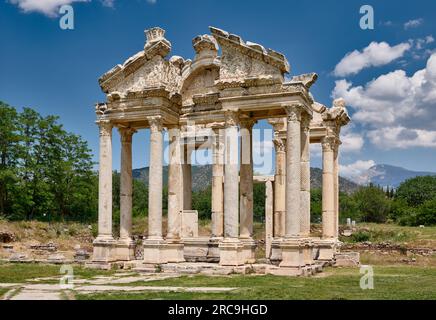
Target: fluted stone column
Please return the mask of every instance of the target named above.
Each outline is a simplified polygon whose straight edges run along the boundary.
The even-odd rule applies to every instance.
[[[162,125],[162,121],[160,117],[150,117],[148,119],[150,127],[150,154],[149,177],[149,194],[148,217],[148,237],[144,244],[144,261],[147,263],[165,263],[165,244],[162,235],[162,202],[163,196],[162,192],[163,186],[163,146]]]
[[[300,234],[303,237],[309,237],[310,235],[310,170],[310,119],[308,115],[306,115],[302,118],[301,135],[301,188],[300,209],[301,212],[300,229],[301,227]]]
[[[182,202],[180,190],[182,189],[182,147],[180,139],[180,130],[178,126],[170,126],[168,131],[169,135],[169,157],[168,180],[168,230],[166,240],[167,240],[166,259],[169,262],[180,262],[184,261],[183,250],[183,245],[180,238],[181,228],[181,222]]]
[[[100,135],[99,178],[99,194],[98,217],[98,235],[93,244],[94,248],[93,253],[93,262],[110,262],[116,259],[114,252],[114,246],[116,243],[113,238],[112,229],[112,127],[113,127],[110,121],[102,120],[97,122],[99,127]]]
[[[237,112],[227,111],[226,116],[225,141],[225,167],[224,196],[224,240],[219,244],[220,254],[220,265],[236,266],[244,263],[244,258],[242,254],[243,245],[238,238],[239,234],[239,185],[238,162],[239,155],[238,148],[238,123],[239,121]]]
[[[192,210],[192,172],[191,159],[191,155],[193,148],[189,144],[184,146],[183,151],[184,156],[183,159],[184,159],[182,167],[183,177],[183,210]]]
[[[284,140],[276,137],[273,141],[275,146],[275,169],[274,192],[274,238],[280,238],[284,236],[285,223],[286,201],[286,145]]]
[[[323,162],[322,193],[322,233],[323,239],[333,239],[335,236],[335,229],[336,225],[335,220],[335,196],[334,192],[335,188],[334,175],[334,159],[335,137],[326,137],[322,139]]]
[[[247,118],[240,121],[241,151],[240,178],[240,238],[244,245],[243,253],[247,263],[255,263],[255,256],[256,242],[252,239],[253,233],[253,170],[252,147],[252,130],[255,123],[252,119]]]
[[[132,240],[132,198],[133,192],[132,169],[132,137],[136,130],[129,128],[118,128],[121,139],[121,161],[120,184],[120,237],[117,249],[117,255],[120,260],[130,260],[134,259],[134,243]]]
[[[224,188],[223,190],[224,182],[224,136],[220,133],[221,129],[217,128],[214,131],[213,157],[212,172],[212,205],[211,203],[212,211],[212,238],[222,238],[224,234]]]
[[[311,221],[311,210],[310,205],[311,205],[310,182],[310,125],[311,117],[307,114],[302,115],[301,130],[301,192],[300,197],[300,234],[303,239],[303,260],[305,265],[309,265],[313,264],[313,242],[310,237]]]
[[[339,150],[340,142],[339,142],[335,144],[334,155],[334,168],[333,172],[334,176],[334,185],[335,205],[335,238],[338,239],[339,235]]]
[[[273,184],[271,180],[267,180],[265,186],[265,255],[267,259],[270,259],[272,251],[273,231],[273,211],[274,195]]]
[[[279,267],[287,267],[298,268],[304,265],[302,247],[300,239],[300,228],[301,170],[301,120],[302,106],[296,105],[286,107],[287,117],[287,130],[286,153],[286,211],[285,236],[281,245],[282,249],[282,261]]]

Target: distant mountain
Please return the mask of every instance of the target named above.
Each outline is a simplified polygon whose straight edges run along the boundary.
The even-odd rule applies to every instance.
[[[388,186],[394,187],[398,187],[401,183],[408,179],[413,178],[419,176],[436,175],[436,172],[429,172],[413,171],[398,167],[385,164],[380,164],[372,167],[365,173],[358,177],[359,181],[364,181],[368,184],[371,183],[385,187]]]
[[[212,177],[212,165],[206,165],[204,166],[192,166],[192,183],[193,191],[203,190],[210,186]],[[359,185],[345,178],[339,177],[340,190],[341,192],[352,193],[358,189]],[[318,168],[311,168],[311,188],[321,188],[322,184],[322,170]],[[149,168],[142,168],[138,169],[133,169],[133,177],[144,182],[148,185],[148,178]],[[168,167],[163,167],[163,174],[164,184],[167,185],[168,175]]]

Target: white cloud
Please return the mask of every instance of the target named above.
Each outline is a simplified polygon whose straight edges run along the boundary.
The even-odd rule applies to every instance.
[[[115,0],[100,0],[103,6],[113,8],[114,6]]]
[[[391,148],[406,149],[412,147],[436,147],[436,131],[432,131],[416,129],[410,129],[402,127],[388,127],[372,130],[367,134],[372,143],[382,148],[391,149]]]
[[[373,66],[380,66],[385,65],[403,56],[405,52],[411,48],[411,45],[407,42],[398,44],[398,45],[391,47],[388,43],[384,42],[376,43],[378,42],[371,42],[368,46],[361,51],[355,50],[352,52],[346,54],[336,66],[334,72],[335,76],[346,76],[356,74],[365,68]]]
[[[22,11],[26,13],[35,12],[41,13],[47,16],[51,17],[55,17],[59,15],[59,8],[63,5],[69,5],[75,2],[89,2],[93,0],[6,0],[11,3],[18,6]],[[115,0],[99,0],[103,6],[113,8],[115,4]],[[148,3],[153,5],[157,3],[157,0],[146,0]]]
[[[22,11],[27,13],[30,12],[38,12],[46,15],[52,17],[59,15],[59,8],[63,5],[69,5],[75,2],[88,2],[91,0],[9,0],[9,2],[13,4],[18,6]]]
[[[366,183],[368,179],[367,175],[367,171],[371,168],[376,165],[375,161],[371,160],[359,160],[355,162],[347,165],[340,165],[340,170],[341,176],[343,176],[349,178],[358,183],[362,184]]]
[[[409,29],[419,27],[425,21],[421,18],[417,19],[410,20],[405,23],[404,24],[404,29]]]
[[[357,133],[350,132],[346,132],[346,133],[341,134],[341,140],[342,144],[339,150],[343,153],[360,152],[364,144],[364,137],[361,135]]]
[[[337,81],[332,94],[334,98],[342,97],[346,100],[348,105],[354,109],[353,119],[361,123],[367,127],[368,135],[372,143],[382,148],[407,148],[415,146],[428,147],[436,147],[436,118],[434,114],[436,110],[436,53],[433,53],[428,60],[426,67],[409,77],[404,70],[398,70],[382,75],[363,86],[356,86],[344,79]]]

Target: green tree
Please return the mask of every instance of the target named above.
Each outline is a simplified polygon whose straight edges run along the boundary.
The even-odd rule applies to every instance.
[[[9,213],[13,206],[13,202],[11,198],[14,190],[14,186],[17,180],[17,167],[19,156],[19,146],[20,136],[18,130],[17,114],[14,108],[0,101],[0,215],[5,215]]]
[[[386,221],[388,214],[390,210],[390,201],[386,197],[384,191],[377,187],[371,186],[363,187],[354,193],[353,198],[356,204],[356,209],[361,221],[368,222],[375,222],[380,223]]]
[[[322,221],[322,190],[318,188],[317,189],[313,188],[315,189],[311,189],[311,221],[315,223],[318,223]]]
[[[422,176],[409,179],[402,183],[398,188],[395,195],[395,199],[401,199],[405,200],[409,207],[417,207],[427,201],[432,200],[436,198],[436,176]]]

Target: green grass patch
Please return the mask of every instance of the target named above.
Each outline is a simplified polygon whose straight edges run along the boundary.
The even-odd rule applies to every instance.
[[[15,264],[7,263],[5,264],[0,264],[0,283],[22,283],[35,278],[58,277],[65,275],[65,273],[60,273],[61,265],[28,264]],[[116,272],[112,270],[107,271],[103,270],[88,269],[81,266],[73,266],[73,272],[75,277],[88,279],[97,276],[109,276]],[[40,283],[55,283],[57,280],[47,280]]]
[[[221,299],[230,300],[245,299],[249,300],[264,299],[302,300],[313,299],[323,299],[334,300],[338,299],[355,300],[388,299],[392,300],[403,299],[436,299],[436,268],[427,268],[403,266],[395,267],[374,267],[374,290],[361,290],[360,285],[361,275],[358,268],[327,269],[325,273],[318,277],[290,277],[238,275],[223,277],[187,276],[178,278],[142,283],[136,285],[155,286],[212,287],[238,287],[234,292],[208,294],[194,293],[128,293],[110,293],[86,295],[78,294],[77,299],[167,299],[177,300],[182,299]]]
[[[0,288],[0,299],[3,298],[3,297],[6,293],[7,292],[12,289],[6,288]]]

